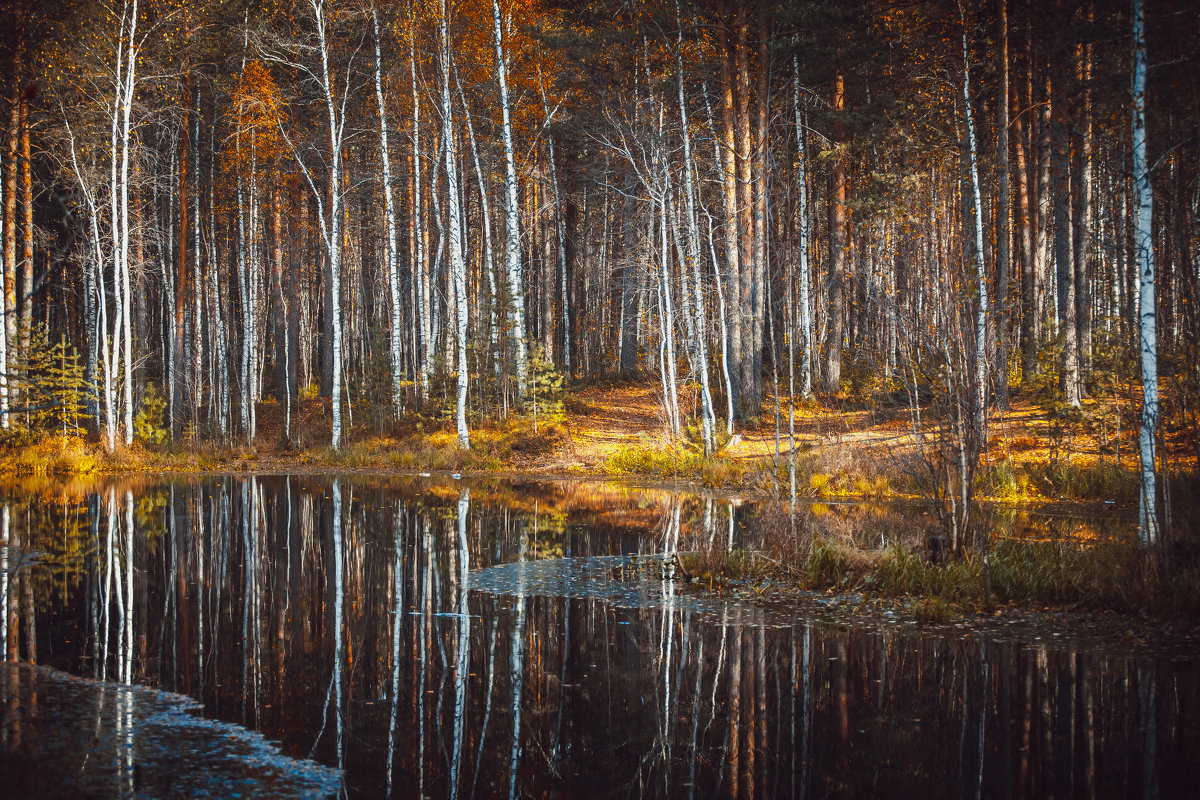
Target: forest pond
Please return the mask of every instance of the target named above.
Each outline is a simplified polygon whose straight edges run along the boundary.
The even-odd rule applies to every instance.
[[[286,755],[342,770],[345,794],[352,797],[508,797],[1180,796],[1200,786],[1200,653],[1029,626],[946,626],[930,629],[879,614],[849,615],[828,597],[771,602],[695,592],[663,566],[674,550],[754,546],[754,506],[734,500],[591,483],[353,476],[231,476],[197,479],[10,484],[2,489],[4,653],[91,679],[143,685],[192,697],[207,717],[257,731]],[[912,510],[847,508],[824,512],[880,541]],[[6,690],[1,762],[30,710]],[[129,740],[126,755],[136,762],[139,742]]]

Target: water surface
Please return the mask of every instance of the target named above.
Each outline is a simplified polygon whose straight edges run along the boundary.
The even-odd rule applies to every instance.
[[[750,504],[593,484],[350,477],[228,477],[189,481],[10,486],[0,511],[7,569],[0,571],[0,597],[6,608],[2,653],[91,678],[161,688],[197,699],[207,716],[259,731],[286,754],[340,769],[349,797],[508,797],[1176,796],[1200,785],[1200,659],[1197,654],[1030,628],[954,627],[931,630],[877,616],[857,622],[819,598],[779,605],[701,596],[671,578],[661,566],[677,548],[753,546],[761,530]],[[910,508],[807,511],[874,542],[921,521]],[[1041,530],[1047,523],[1025,519],[1012,527]]]

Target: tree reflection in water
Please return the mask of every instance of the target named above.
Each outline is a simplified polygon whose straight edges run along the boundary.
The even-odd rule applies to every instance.
[[[804,607],[784,609],[698,599],[651,567],[653,557],[706,544],[747,546],[733,505],[709,498],[552,486],[280,477],[229,477],[195,482],[94,487],[74,493],[12,489],[0,510],[3,654],[121,682],[138,681],[196,696],[210,714],[260,730],[290,753],[344,768],[348,794],[449,797],[536,796],[820,797],[832,795],[1013,796],[1146,796],[1189,791],[1200,779],[1200,677],[1195,656],[1121,650],[1048,634],[931,633],[880,621],[854,626]],[[640,574],[603,577],[628,584],[626,594],[599,596],[574,572],[547,583],[561,559],[639,555]],[[478,571],[501,564],[542,561],[543,573],[518,569],[511,586],[477,586]],[[132,740],[124,750],[131,782],[136,752]],[[43,555],[33,568],[19,555],[32,549]]]

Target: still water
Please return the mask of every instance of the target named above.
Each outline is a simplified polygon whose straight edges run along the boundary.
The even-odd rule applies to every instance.
[[[661,565],[675,550],[746,545],[756,529],[752,507],[725,500],[588,484],[420,479],[231,476],[204,480],[12,485],[1,490],[3,657],[41,663],[85,677],[153,687],[191,696],[210,717],[258,731],[286,754],[343,770],[344,793],[352,797],[839,797],[1192,796],[1200,782],[1200,653],[1036,628],[952,627],[930,630],[875,615],[859,621],[816,599],[783,605],[693,594]],[[910,513],[864,515],[867,536],[882,539]]]

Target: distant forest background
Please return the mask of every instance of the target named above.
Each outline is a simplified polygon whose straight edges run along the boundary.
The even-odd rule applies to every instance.
[[[9,431],[84,423],[110,447],[132,441],[148,396],[171,438],[255,441],[259,402],[279,403],[288,439],[299,403],[327,396],[334,448],[353,430],[411,413],[456,416],[463,447],[472,422],[526,406],[539,381],[649,372],[661,379],[665,424],[675,432],[696,424],[706,446],[760,416],[766,381],[795,396],[960,397],[975,421],[1019,391],[1044,391],[1069,408],[1094,391],[1133,391],[1140,371],[1138,210],[1151,201],[1159,360],[1166,392],[1165,417],[1195,432],[1199,392],[1200,12],[1192,0],[1150,0],[1145,6],[1146,191],[1139,195],[1134,146],[1134,6],[1126,2],[812,2],[567,2],[511,0],[371,4],[365,0],[118,0],[112,3],[35,0],[4,3],[1,163],[5,323],[0,350],[0,420]]]

